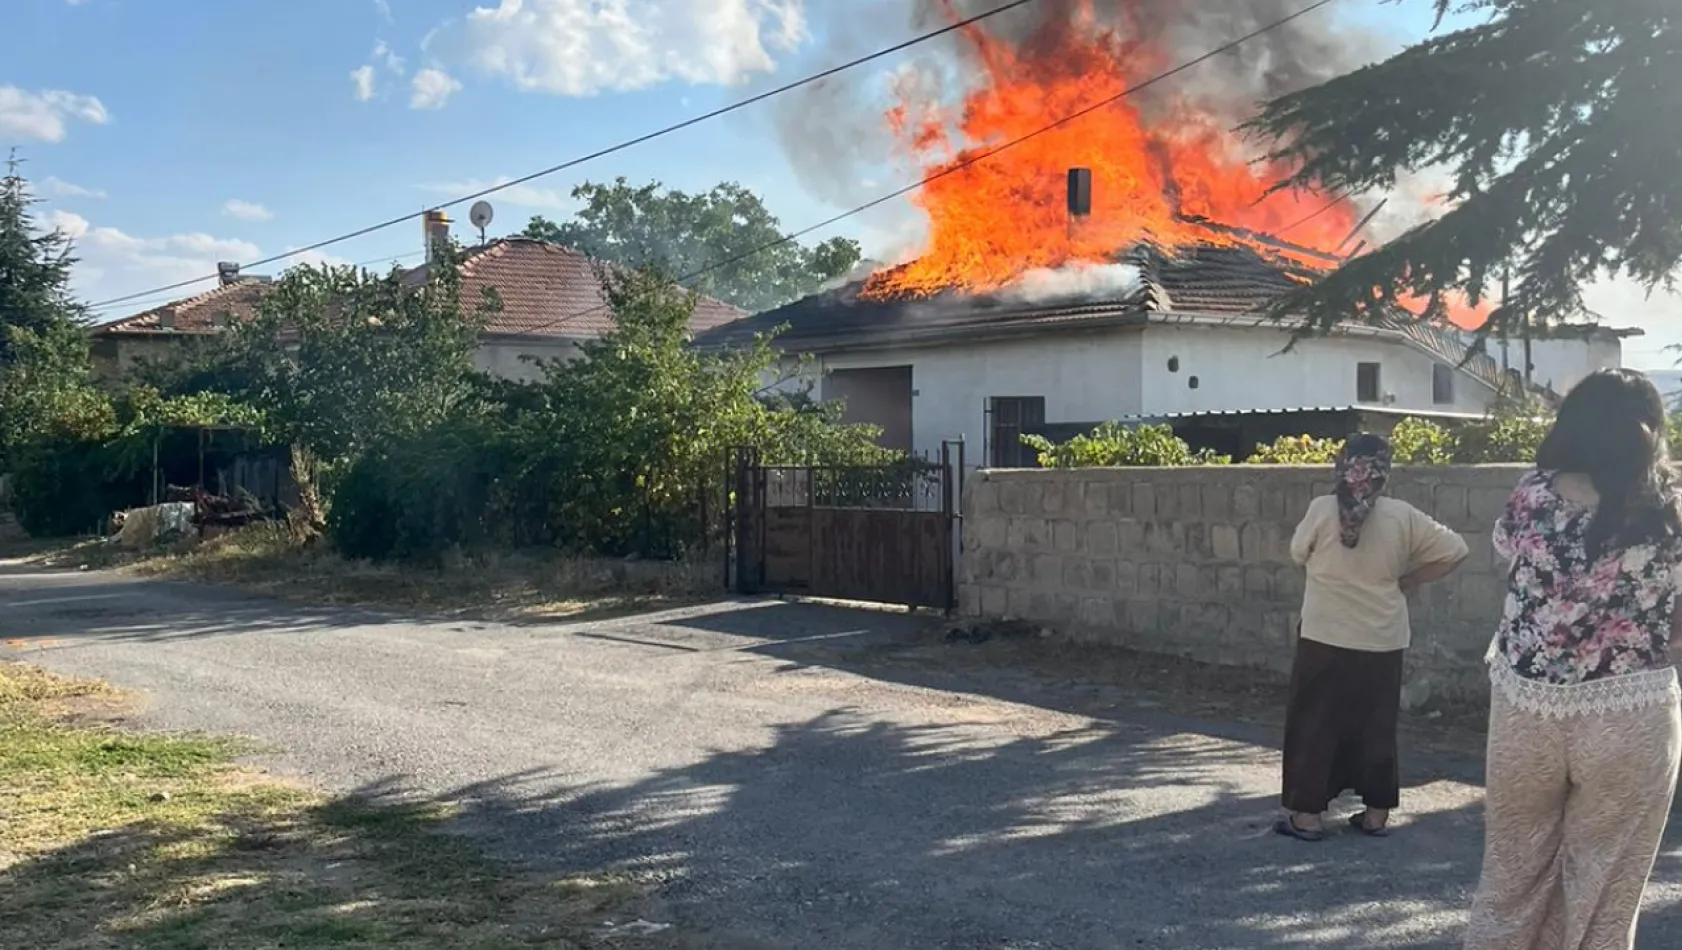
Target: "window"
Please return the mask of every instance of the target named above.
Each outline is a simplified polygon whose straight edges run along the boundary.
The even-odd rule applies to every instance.
[[[1021,442],[1021,435],[1045,423],[1045,397],[993,397],[988,402],[988,426],[989,466],[996,468],[1025,468],[1036,467],[1037,459],[1035,453]]]
[[[1200,385],[1200,381],[1199,377],[1194,375],[1188,378],[1188,387],[1193,390],[1198,389]]]
[[[1381,386],[1380,363],[1357,363],[1357,401],[1363,403],[1376,403],[1381,401]]]
[[[1455,370],[1451,367],[1441,364],[1434,364],[1433,368],[1432,383],[1433,403],[1439,405],[1450,404],[1454,403],[1454,394]]]
[[[1180,366],[1180,362],[1178,356],[1171,356],[1167,362],[1167,368],[1170,373],[1178,373]]]

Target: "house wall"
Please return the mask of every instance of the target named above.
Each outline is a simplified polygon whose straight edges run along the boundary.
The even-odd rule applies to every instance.
[[[569,360],[579,357],[578,341],[570,338],[554,337],[486,337],[472,358],[476,368],[493,376],[514,381],[531,381],[542,377],[541,369],[525,358],[532,357],[544,360],[560,359]]]
[[[967,441],[966,455],[972,464],[980,464],[987,423],[986,409],[989,397],[1044,396],[1048,421],[1111,419],[1140,412],[1141,396],[1138,373],[1140,346],[1138,330],[1116,330],[1087,333],[1060,332],[1045,339],[1026,338],[937,347],[827,356],[821,360],[823,370],[911,365],[913,369],[912,423],[914,451],[936,457],[943,440],[963,438]],[[834,389],[821,380],[818,387],[820,398],[830,398]]]
[[[1545,340],[1532,342],[1532,376],[1535,383],[1548,386],[1561,395],[1565,394],[1585,377],[1598,370],[1622,366],[1622,342],[1616,338],[1588,340]],[[1523,347],[1521,342],[1511,340],[1509,353],[1510,365],[1522,370]],[[1499,360],[1499,349],[1492,354]]]
[[[1409,345],[1390,340],[1344,336],[1301,339],[1290,352],[1282,352],[1289,338],[1283,329],[1195,326],[1153,326],[1145,330],[1142,375],[1146,413],[1160,413],[1214,410],[1348,406],[1357,404],[1357,364],[1364,362],[1380,363],[1380,392],[1395,394],[1394,408],[1482,413],[1493,396],[1493,390],[1462,372],[1455,372],[1452,403],[1434,404],[1432,386],[1433,368],[1439,361]],[[1170,359],[1178,357],[1178,372],[1168,370]],[[1189,388],[1189,379],[1198,378],[1198,389]]]
[[[968,617],[1026,620],[1077,640],[1288,674],[1305,576],[1289,559],[1288,544],[1312,497],[1330,490],[1329,469],[1224,466],[1203,468],[988,471],[972,474],[965,484],[959,609]],[[1408,655],[1404,697],[1411,707],[1477,701],[1487,692],[1484,656],[1506,592],[1488,534],[1522,470],[1515,466],[1397,468],[1390,493],[1414,504],[1465,536],[1473,553],[1459,572],[1412,595],[1413,645]]]
[[[97,335],[90,341],[90,357],[96,376],[101,379],[112,380],[129,374],[142,363],[171,363],[186,353],[193,345],[205,342],[208,338],[204,334],[190,333],[172,334],[158,333],[154,334],[115,334]]]

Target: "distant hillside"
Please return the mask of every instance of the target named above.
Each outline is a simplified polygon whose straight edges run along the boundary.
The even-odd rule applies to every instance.
[[[1650,370],[1645,371],[1662,393],[1669,397],[1674,397],[1682,394],[1682,370],[1674,369]]]

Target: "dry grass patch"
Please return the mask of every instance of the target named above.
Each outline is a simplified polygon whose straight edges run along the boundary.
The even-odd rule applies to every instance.
[[[30,667],[0,664],[0,894],[0,929],[6,945],[44,950],[138,947],[147,950],[238,950],[281,947],[441,948],[445,950],[590,947],[600,945],[597,924],[637,900],[637,889],[615,878],[558,881],[492,863],[465,842],[438,830],[451,813],[440,806],[384,806],[330,798],[268,780],[231,764],[242,745],[217,737],[140,734],[56,721],[45,712],[53,702],[109,695],[103,684],[59,678]]]
[[[501,619],[569,619],[693,602],[717,595],[723,589],[722,566],[714,561],[685,563],[577,558],[549,552],[478,552],[454,554],[438,565],[380,564],[345,560],[320,542],[302,544],[286,525],[263,523],[195,544],[137,555],[97,541],[63,545],[35,553],[25,562],[50,567],[80,569],[119,568],[148,577],[216,584],[311,604],[379,607]]]

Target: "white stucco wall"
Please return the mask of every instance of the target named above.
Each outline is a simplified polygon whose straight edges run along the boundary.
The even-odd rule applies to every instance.
[[[1140,343],[1136,329],[1085,334],[1062,332],[1040,339],[1029,338],[962,345],[825,356],[823,370],[909,365],[913,367],[913,445],[916,452],[937,456],[943,439],[965,438],[967,462],[981,464],[989,397],[1045,396],[1047,420],[1104,420],[1140,412],[1141,394],[1138,375]]]
[[[916,452],[937,455],[942,439],[965,438],[971,463],[981,461],[987,423],[986,408],[990,397],[1044,396],[1047,422],[1095,422],[1142,414],[1259,408],[1331,407],[1357,405],[1357,363],[1380,363],[1380,392],[1395,394],[1393,409],[1484,413],[1494,392],[1467,374],[1456,372],[1453,403],[1433,403],[1433,357],[1400,341],[1349,337],[1304,339],[1289,353],[1280,353],[1287,339],[1282,332],[1245,327],[1159,326],[1080,333],[1056,332],[1042,337],[827,355],[819,361],[821,371],[911,365],[913,378],[912,441]],[[1179,357],[1179,372],[1168,371],[1169,357]],[[1190,390],[1188,379],[1197,375],[1200,387]],[[814,392],[827,399],[821,378]]]
[[[1290,352],[1281,352],[1289,339],[1285,331],[1260,328],[1199,326],[1153,326],[1145,331],[1141,375],[1146,413],[1160,413],[1216,410],[1351,406],[1357,404],[1357,365],[1366,361],[1380,364],[1380,395],[1395,394],[1394,408],[1427,411],[1484,412],[1494,392],[1465,373],[1456,373],[1452,404],[1434,404],[1432,386],[1434,358],[1406,344],[1382,339],[1351,337],[1324,337],[1301,340]],[[1169,359],[1178,357],[1178,373],[1168,370]],[[1189,388],[1190,377],[1198,377],[1198,389]]]
[[[1535,384],[1550,386],[1562,396],[1585,377],[1598,370],[1623,366],[1621,341],[1615,338],[1586,340],[1545,340],[1532,342],[1532,373]],[[1511,340],[1509,352],[1510,365],[1522,371],[1523,347],[1521,342]],[[1501,357],[1498,347],[1491,347],[1497,360]]]
[[[476,368],[493,376],[516,381],[531,381],[542,377],[541,369],[525,357],[533,357],[545,360],[558,359],[572,359],[578,356],[577,341],[561,337],[507,337],[486,337],[474,354],[473,361]]]

